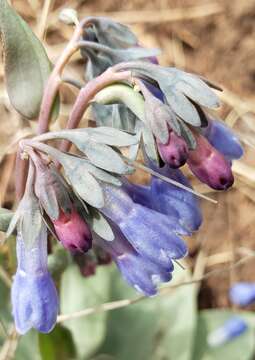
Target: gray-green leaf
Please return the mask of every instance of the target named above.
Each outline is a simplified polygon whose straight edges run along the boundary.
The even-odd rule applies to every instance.
[[[5,72],[8,94],[11,102],[15,109],[22,115],[30,119],[35,118],[38,114],[42,98],[44,87],[51,71],[51,64],[41,43],[24,20],[17,14],[13,8],[9,6],[6,0],[0,0],[0,27],[4,48],[5,68]]]

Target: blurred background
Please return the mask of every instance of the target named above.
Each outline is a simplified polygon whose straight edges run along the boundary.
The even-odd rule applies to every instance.
[[[91,15],[108,16],[131,26],[143,46],[161,48],[162,52],[159,58],[162,65],[173,66],[202,75],[219,84],[224,90],[221,94],[222,106],[218,114],[240,137],[245,149],[245,155],[243,159],[232,164],[236,179],[234,187],[225,194],[214,192],[210,189],[195,182],[196,189],[218,200],[216,205],[205,201],[201,202],[204,213],[204,221],[201,231],[189,241],[190,253],[184,266],[186,271],[177,268],[174,283],[191,282],[189,285],[163,289],[158,297],[151,299],[137,298],[137,294],[127,286],[111,266],[103,266],[97,269],[96,275],[85,278],[80,275],[78,267],[71,264],[58,280],[61,298],[61,313],[71,313],[88,308],[88,312],[75,319],[63,321],[51,335],[39,335],[33,332],[19,339],[12,327],[9,314],[9,286],[15,267],[12,253],[13,243],[3,245],[0,250],[0,317],[1,321],[0,338],[0,359],[36,360],[67,359],[167,360],[232,359],[242,360],[255,358],[255,340],[254,336],[255,320],[253,304],[241,310],[230,304],[228,293],[230,287],[237,281],[255,281],[254,267],[255,219],[255,163],[254,159],[255,131],[255,0],[213,0],[99,0],[72,1],[56,0],[12,0],[12,4],[22,17],[30,24],[37,36],[43,40],[48,54],[53,63],[62,51],[73,31],[72,27],[65,25],[58,20],[60,9],[67,7],[75,8],[80,18]],[[3,62],[0,66],[0,114],[0,206],[12,209],[14,204],[13,174],[15,162],[15,145],[19,139],[33,132],[35,124],[20,118],[10,106],[5,89],[3,74]],[[241,314],[250,325],[247,332],[226,345],[216,349],[210,349],[205,341],[207,333],[224,322],[232,314]],[[64,125],[77,91],[63,86],[61,114],[55,129]],[[78,54],[72,60],[66,71],[68,75],[83,79],[84,66]],[[101,308],[97,305],[114,301],[112,306]],[[144,181],[144,174],[140,172],[135,180]],[[110,311],[111,307],[122,308]],[[132,299],[121,303],[121,299]]]

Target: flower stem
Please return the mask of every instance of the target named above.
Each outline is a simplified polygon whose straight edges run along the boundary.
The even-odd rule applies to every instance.
[[[80,91],[77,97],[69,118],[66,127],[68,129],[72,129],[76,128],[81,120],[84,113],[90,104],[90,102],[98,92],[107,86],[120,81],[126,81],[131,80],[131,71],[124,71],[119,73],[115,72],[112,68],[108,68],[106,71],[96,78],[87,83]],[[70,142],[65,140],[61,142],[60,149],[62,151],[68,151],[70,147]]]

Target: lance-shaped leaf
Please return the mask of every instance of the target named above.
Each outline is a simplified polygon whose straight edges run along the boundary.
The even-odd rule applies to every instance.
[[[137,38],[133,33],[128,27],[124,25],[114,21],[108,18],[102,17],[95,18],[91,18],[91,23],[93,23],[93,29],[99,43],[104,44],[110,47],[116,48],[120,48],[124,47],[133,46],[137,44]]]
[[[139,86],[142,92],[145,99],[145,120],[151,129],[155,136],[159,139],[162,144],[166,144],[169,138],[169,132],[167,123],[169,124],[174,131],[180,136],[180,126],[177,120],[175,115],[167,105],[153,95],[147,88],[142,81],[139,81]]]
[[[137,143],[137,139],[132,135],[131,135],[126,132],[110,127],[100,127],[96,128],[87,128],[86,131],[88,133],[90,140],[95,142],[104,144],[112,146],[123,147],[133,145]]]
[[[59,215],[59,207],[55,189],[54,188],[52,183],[52,179],[50,179],[50,175],[48,171],[47,172],[47,173],[38,172],[36,177],[35,184],[35,192],[38,198],[43,209],[44,209],[51,219],[55,220],[58,219]]]
[[[197,76],[181,71],[178,71],[179,75],[178,76],[179,80],[175,83],[175,88],[180,91],[184,94],[189,98],[201,105],[210,108],[215,108],[219,107],[219,100],[215,93],[211,90],[209,86]]]
[[[163,91],[168,103],[174,112],[182,119],[186,122],[194,126],[200,127],[199,126],[201,125],[201,121],[198,113],[196,109],[192,103],[188,100],[186,96],[181,93],[181,92],[174,89],[174,87],[169,86],[165,86],[160,84],[160,86],[162,90]]]
[[[53,166],[52,164],[50,168],[46,165],[41,162],[36,164],[35,190],[36,194],[42,207],[51,219],[52,220],[58,220],[60,213],[60,209],[62,209],[66,212],[71,212],[72,206],[68,191],[61,176]]]
[[[159,162],[159,158],[155,141],[154,137],[150,129],[145,125],[144,124],[142,128],[142,132],[143,146],[145,151],[147,155],[150,159],[158,164]]]
[[[62,155],[59,160],[63,166],[65,174],[67,178],[79,196],[86,202],[92,206],[97,207],[95,208],[100,208],[104,206],[104,199],[103,192],[98,182],[92,174],[87,170],[85,161],[83,159],[73,156],[66,155]]]
[[[20,230],[25,243],[28,247],[32,246],[34,241],[38,236],[40,232],[42,224],[42,218],[38,200],[32,192],[32,191],[25,193],[9,225],[6,235],[8,238],[12,234],[16,227],[18,226]]]
[[[13,212],[9,210],[4,208],[0,208],[0,231],[5,232],[7,231],[9,225],[14,214]]]
[[[110,241],[114,240],[114,234],[110,225],[103,215],[98,211],[95,209],[90,209],[90,220],[89,220],[92,230],[101,237],[105,240]]]
[[[124,174],[130,172],[130,168],[123,160],[119,154],[110,147],[104,144],[100,144],[92,141],[87,141],[83,146],[82,150],[86,155],[91,162],[96,166],[105,170],[119,174]]]
[[[13,8],[9,6],[6,0],[0,0],[0,25],[1,35],[4,47],[5,69],[5,74],[8,94],[11,102],[15,109],[22,115],[28,118],[35,118],[38,114],[42,98],[44,87],[51,71],[51,64],[41,43],[23,19],[15,12]]]

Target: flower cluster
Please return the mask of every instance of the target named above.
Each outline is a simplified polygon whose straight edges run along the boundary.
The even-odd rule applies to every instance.
[[[81,95],[75,104],[72,115],[82,114],[85,107],[83,101],[91,100],[97,125],[104,125],[93,128],[65,130],[43,134],[32,139],[20,141],[20,152],[29,159],[29,170],[24,195],[9,226],[9,234],[17,228],[17,250],[18,268],[14,280],[12,295],[13,312],[17,329],[21,334],[33,327],[42,332],[49,332],[55,324],[58,311],[58,300],[56,290],[47,267],[47,241],[52,241],[49,234],[56,238],[72,255],[73,260],[79,265],[82,274],[86,276],[94,274],[97,265],[114,261],[125,280],[137,290],[148,296],[156,295],[159,285],[172,279],[175,261],[184,258],[189,250],[183,238],[198,230],[202,222],[202,216],[198,201],[189,182],[179,168],[187,163],[192,172],[203,182],[218,190],[225,190],[232,185],[234,180],[231,170],[231,161],[242,156],[242,148],[237,138],[223,123],[208,116],[202,107],[213,108],[218,107],[218,100],[209,83],[197,76],[172,68],[163,68],[157,64],[156,52],[141,48],[136,38],[127,27],[104,18],[88,18],[77,45],[88,60],[86,74],[89,84],[81,89]],[[122,97],[122,104],[118,104],[120,93],[109,96],[100,103],[97,96],[107,86],[96,88],[102,79],[110,86],[112,79],[107,82],[101,77],[109,67],[118,80],[125,73],[121,86],[130,94]],[[148,185],[136,185],[129,182],[125,176],[135,171],[134,162],[140,146],[147,167],[153,174]],[[71,142],[76,148],[76,152],[61,151],[43,142],[59,139]],[[129,148],[132,158],[125,158],[121,151],[122,147]],[[109,111],[105,103],[113,104]],[[92,90],[93,97],[85,93]]]

